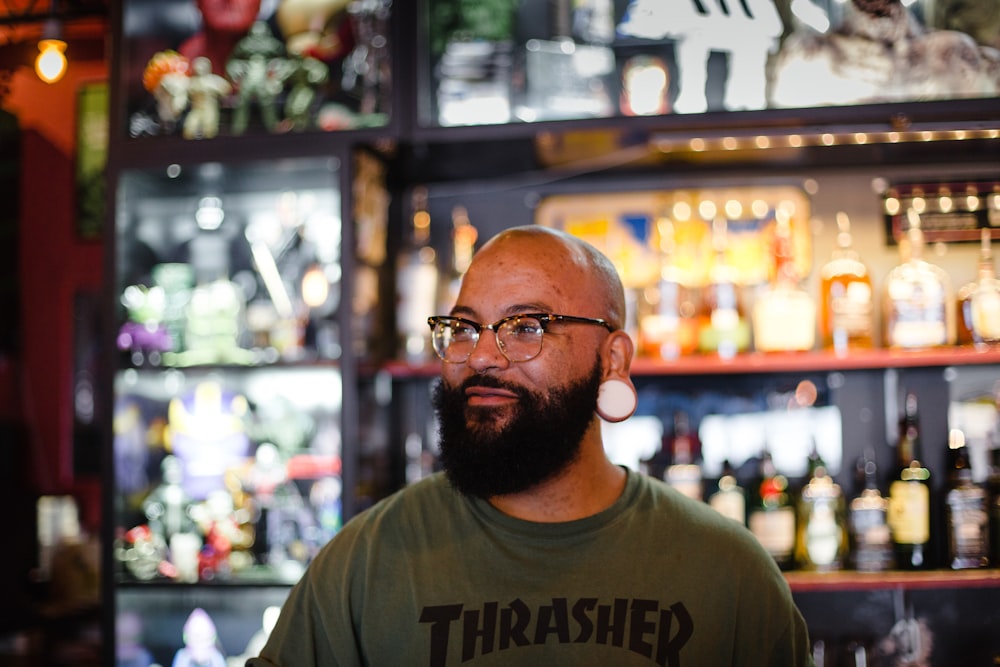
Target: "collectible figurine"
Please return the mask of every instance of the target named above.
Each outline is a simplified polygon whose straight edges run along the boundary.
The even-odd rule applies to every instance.
[[[259,109],[264,127],[272,132],[278,124],[276,102],[283,89],[284,81],[290,72],[288,62],[284,57],[284,45],[272,35],[266,23],[259,21],[253,24],[249,33],[238,42],[226,67],[226,72],[237,88],[237,97],[233,114],[231,132],[238,135],[245,131],[249,122],[251,106],[256,105]]]
[[[142,77],[144,88],[153,95],[157,103],[157,112],[164,131],[171,131],[188,106],[189,60],[175,51],[167,50],[156,53],[147,64]]]
[[[213,73],[210,60],[206,57],[197,57],[192,62],[193,71],[189,85],[190,110],[184,121],[183,134],[185,138],[213,138],[219,133],[219,98],[230,93],[232,88],[226,79]]]
[[[190,532],[195,525],[190,515],[191,498],[182,486],[183,472],[181,461],[175,456],[167,455],[161,463],[162,481],[143,502],[142,506],[151,530],[161,537],[167,544],[174,535],[181,532]]]
[[[183,634],[184,646],[176,652],[173,662],[171,667],[226,667],[226,660],[218,645],[218,640],[216,627],[210,616],[201,608],[195,608],[189,616],[183,627]]]
[[[309,128],[312,116],[312,109],[318,87],[328,79],[328,69],[326,65],[317,59],[309,57],[299,57],[290,60],[291,68],[288,79],[291,85],[288,92],[285,103],[285,122],[291,130],[301,131]]]
[[[129,285],[122,293],[121,302],[128,311],[129,320],[120,327],[117,339],[118,350],[131,353],[132,364],[139,365],[146,361],[155,365],[161,361],[161,353],[173,350],[173,343],[162,321],[165,304],[165,296],[162,289],[157,287],[148,288],[143,285]]]
[[[352,46],[352,41],[349,22],[346,17],[346,9],[352,0],[281,0],[275,13],[275,17],[290,54],[314,57],[326,63],[342,58]]]

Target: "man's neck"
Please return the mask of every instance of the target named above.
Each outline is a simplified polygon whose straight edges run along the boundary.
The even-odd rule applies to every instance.
[[[523,520],[544,523],[564,522],[585,518],[601,512],[616,502],[625,489],[626,471],[609,461],[601,448],[598,452],[583,450],[580,458],[558,476],[525,492],[492,497],[489,501],[493,506],[505,514]]]

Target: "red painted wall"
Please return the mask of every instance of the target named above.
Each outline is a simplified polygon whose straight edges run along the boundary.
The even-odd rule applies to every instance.
[[[81,85],[107,79],[107,66],[102,62],[72,63],[64,79],[54,84],[41,83],[30,69],[19,70],[13,78],[10,95],[3,101],[3,108],[17,117],[22,131],[19,245],[21,296],[21,344],[15,390],[19,397],[30,450],[26,460],[32,488],[39,494],[68,493],[76,496],[81,508],[81,522],[87,531],[97,531],[100,523],[100,480],[73,477],[72,440],[73,298],[78,291],[102,291],[103,252],[101,242],[79,240],[75,232],[75,196],[74,192],[76,96]]]

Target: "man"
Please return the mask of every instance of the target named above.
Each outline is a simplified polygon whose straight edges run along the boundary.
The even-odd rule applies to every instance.
[[[520,227],[504,231],[481,248],[469,268],[451,316],[431,318],[436,353],[445,361],[433,400],[440,419],[441,460],[446,472],[409,486],[348,523],[313,562],[288,599],[269,642],[249,667],[320,665],[626,665],[804,665],[810,662],[806,627],[776,566],[747,530],[659,482],[612,464],[604,454],[599,414],[617,422],[633,411],[636,397],[628,374],[633,344],[622,329],[625,312],[622,285],[611,263],[593,247],[568,235],[542,227]]]

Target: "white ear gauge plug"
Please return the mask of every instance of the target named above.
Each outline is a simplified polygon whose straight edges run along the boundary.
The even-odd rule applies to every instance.
[[[634,389],[630,384],[620,380],[607,380],[601,384],[598,397],[596,411],[599,416],[606,421],[614,423],[623,421],[633,414],[637,406],[637,397]]]

